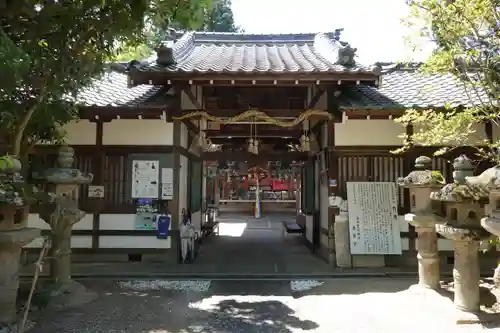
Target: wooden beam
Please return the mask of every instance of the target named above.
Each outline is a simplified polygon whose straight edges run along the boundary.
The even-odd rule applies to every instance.
[[[227,161],[250,161],[254,162],[263,161],[298,161],[307,160],[309,153],[303,152],[274,151],[276,152],[263,152],[257,155],[247,152],[203,152],[201,156],[203,160],[212,161],[226,160]]]
[[[184,92],[191,102],[196,108],[196,111],[202,111],[203,107],[191,90],[189,86],[179,86],[181,93]],[[197,126],[190,120],[192,119],[183,119],[182,121],[186,126],[190,132],[194,134],[198,134],[200,131],[199,126]]]
[[[233,151],[238,150],[246,151],[248,146],[248,137],[234,137],[230,138],[210,138],[213,144],[223,145],[223,151],[225,151],[225,148],[229,147],[233,148]],[[271,146],[278,150],[288,150],[287,145],[291,143],[295,144],[299,144],[299,138],[271,138],[259,138],[260,147],[267,146]],[[276,148],[277,147],[282,147],[280,148]]]
[[[171,72],[139,71],[133,68],[129,74],[132,85],[148,84],[157,85],[164,85],[174,83],[187,82],[193,84],[207,83],[210,85],[241,85],[242,81],[249,85],[259,85],[259,81],[271,82],[276,84],[288,81],[289,84],[298,84],[302,81],[308,84],[318,81],[322,83],[333,82],[360,82],[360,84],[374,84],[378,79],[378,75],[369,72],[349,73],[336,72],[310,73],[295,73],[291,72],[287,73],[271,73],[267,72],[263,73],[193,73]]]
[[[269,116],[277,118],[295,118],[305,111],[303,108],[299,109],[254,109],[262,112]],[[210,109],[204,110],[209,114],[216,117],[227,118],[233,117],[246,111],[248,111],[248,107],[247,109]],[[181,112],[184,114],[195,112],[199,109],[185,109]],[[249,108],[253,110],[254,108]]]
[[[87,107],[81,107],[79,110],[79,118],[88,120],[101,119],[106,120],[119,119],[138,119],[139,116],[143,119],[159,119],[164,116],[168,119],[169,115],[168,106],[130,107],[97,106],[91,106]]]
[[[491,145],[494,141],[493,134],[493,125],[491,119],[490,121],[486,121],[484,124],[485,128],[485,133],[490,144],[491,142]]]
[[[212,138],[245,137],[249,137],[254,135],[251,135],[250,126],[246,129],[242,129],[240,128],[234,129],[223,127],[219,130],[206,130],[205,133],[208,138]],[[300,137],[302,133],[300,129],[295,128],[291,129],[275,129],[261,128],[257,128],[256,135],[258,137],[270,137],[281,138],[285,137],[296,138]]]

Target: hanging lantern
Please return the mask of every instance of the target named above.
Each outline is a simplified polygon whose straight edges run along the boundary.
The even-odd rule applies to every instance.
[[[259,142],[256,138],[254,141],[254,144],[253,153],[257,155],[259,152]]]
[[[247,140],[248,144],[248,146],[247,151],[251,153],[253,152],[254,141],[253,138],[251,138]]]
[[[310,151],[309,138],[306,134],[302,134],[300,138],[300,145],[301,151],[308,152],[306,151]]]
[[[207,177],[212,178],[216,177],[217,175],[217,166],[208,166],[207,169]]]

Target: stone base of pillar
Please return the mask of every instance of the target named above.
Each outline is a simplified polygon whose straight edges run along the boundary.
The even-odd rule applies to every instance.
[[[481,323],[483,322],[479,315],[476,313],[469,312],[458,310],[456,310],[455,317],[455,323],[460,325],[467,324],[476,324]]]
[[[337,267],[344,268],[352,268],[352,260],[350,250],[349,227],[349,223],[347,217],[337,216],[334,226],[334,234],[335,254]]]
[[[0,326],[11,324],[17,320],[16,314],[17,312],[17,296],[19,285],[20,256],[22,247],[40,235],[40,230],[33,228],[26,228],[18,230],[0,232]]]
[[[41,291],[34,296],[33,301],[33,305],[47,308],[55,310],[61,310],[80,306],[96,300],[98,296],[95,292],[89,290],[83,285],[73,280],[63,285],[59,285],[53,281],[42,286]]]
[[[455,252],[455,263],[453,271],[454,283],[454,288],[455,292],[454,297],[454,303],[458,310],[473,313],[479,312],[480,299],[479,301],[480,292],[479,285],[480,276],[478,252],[479,248],[479,241],[459,240],[453,240],[453,244]]]
[[[440,275],[439,258],[436,253],[434,257],[424,253],[418,253],[417,256],[418,263],[419,283],[422,287],[438,290],[440,287]]]

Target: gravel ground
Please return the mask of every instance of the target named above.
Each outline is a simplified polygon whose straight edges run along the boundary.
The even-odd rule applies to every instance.
[[[325,281],[123,281],[119,283],[110,281],[96,281],[85,284],[100,294],[98,300],[81,308],[45,315],[30,333],[207,333],[293,333],[297,332],[352,333],[403,333],[424,332],[428,333],[453,332],[500,332],[500,328],[469,325],[458,326],[454,324],[455,314],[450,298],[416,288],[409,288],[414,281],[389,279],[340,279]]]

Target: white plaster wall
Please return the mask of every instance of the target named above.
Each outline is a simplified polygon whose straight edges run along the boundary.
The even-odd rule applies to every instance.
[[[173,145],[173,124],[160,119],[117,119],[103,124],[103,145]]]
[[[101,214],[99,222],[99,230],[135,230],[135,214]]]
[[[159,239],[154,236],[99,236],[99,244],[100,248],[122,248],[129,249],[137,248],[144,249],[167,249],[171,248],[171,238],[169,237],[166,239]]]
[[[28,227],[37,228],[45,230],[49,230],[51,228],[50,227],[45,221],[40,218],[38,214],[30,213],[28,219]],[[77,223],[73,226],[73,230],[92,230],[93,220],[93,215],[91,214],[86,214],[82,220]]]
[[[388,119],[383,120],[379,119],[370,120],[364,119],[348,119],[343,123],[335,123],[335,142],[337,146],[354,146],[358,145],[363,146],[397,146],[402,144],[402,140],[398,137],[406,131],[404,126]],[[476,133],[471,137],[466,143],[471,145],[476,144],[485,139],[486,135],[484,129],[484,125],[475,125]],[[500,141],[500,130],[494,127],[494,136]],[[417,127],[414,131],[418,131]]]
[[[72,236],[71,241],[73,248],[92,248],[92,236]],[[28,221],[28,227],[37,228],[44,230],[50,230],[50,226],[41,219],[38,214],[29,214]],[[93,214],[87,214],[81,221],[74,225],[73,230],[92,230],[93,218]],[[31,242],[24,247],[26,248],[41,248],[43,244],[44,237],[41,236],[35,239]]]
[[[74,248],[92,248],[92,236],[72,236],[71,239],[71,247]],[[44,238],[43,237],[39,237],[30,243],[23,247],[25,248],[41,248],[43,245]]]
[[[188,149],[188,131],[187,126],[183,123],[181,123],[180,126],[180,143],[182,147]]]
[[[67,124],[62,127],[66,133],[66,140],[67,144],[72,145],[92,145],[96,143],[96,124],[88,121],[89,120],[72,120]],[[39,142],[39,144],[54,144],[51,142]]]
[[[353,146],[357,145],[364,146],[383,146],[381,145],[394,146],[399,145],[403,142],[398,136],[405,132],[405,127],[396,123],[392,120],[367,120],[349,119],[342,123],[335,123],[335,144],[338,146]]]
[[[100,248],[150,248],[167,249],[171,247],[171,237],[164,239],[159,239],[154,236],[99,236],[99,244]],[[101,230],[135,230],[135,214],[101,214],[99,228]]]

